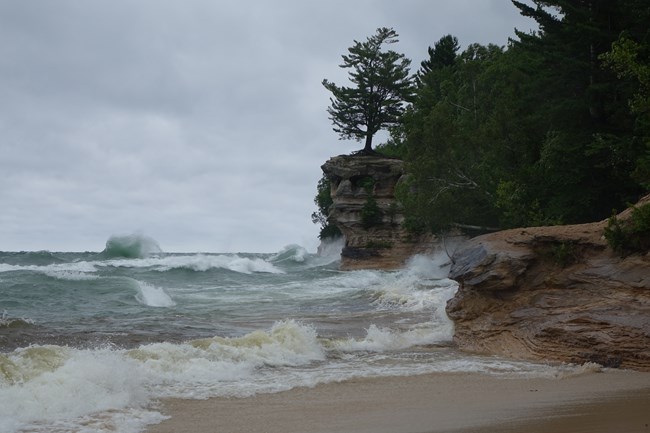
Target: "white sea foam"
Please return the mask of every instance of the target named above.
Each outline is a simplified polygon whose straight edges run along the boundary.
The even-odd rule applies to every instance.
[[[95,264],[91,262],[81,261],[80,262],[51,264],[47,265],[13,265],[0,263],[0,272],[27,271],[38,272],[57,278],[63,276],[64,278],[66,274],[75,275],[70,277],[71,278],[84,274],[92,273],[97,271]]]
[[[299,385],[299,382],[287,383],[275,380],[258,382],[260,369],[290,368],[323,361],[326,356],[313,328],[293,321],[277,322],[269,331],[256,331],[239,338],[214,338],[191,341],[183,344],[161,343],[144,345],[137,349],[123,350],[104,348],[89,350],[55,346],[33,346],[0,356],[0,432],[14,432],[24,429],[32,431],[83,431],[80,424],[95,425],[97,431],[137,432],[148,423],[159,421],[162,417],[149,407],[153,399],[162,397],[203,398],[211,396],[241,396],[261,392],[271,392]]]
[[[388,351],[401,350],[417,346],[445,343],[450,342],[453,337],[453,323],[447,319],[443,321],[425,323],[421,323],[406,330],[396,330],[378,326],[373,324],[366,331],[366,336],[361,339],[356,339],[352,338],[333,341],[331,346],[338,350],[349,352],[360,351],[383,352]]]
[[[136,300],[144,305],[152,307],[170,307],[176,305],[176,304],[168,294],[164,290],[164,289],[145,282],[134,280],[135,285],[138,292],[136,295]]]
[[[91,274],[92,271],[82,271],[66,269],[61,270],[43,270],[42,273],[52,278],[69,281],[86,281],[97,280],[99,276]]]
[[[193,254],[191,255],[172,255],[139,259],[120,259],[110,260],[103,262],[97,262],[97,265],[106,266],[128,268],[151,268],[154,270],[163,272],[175,269],[185,269],[199,272],[203,272],[212,269],[226,269],[236,272],[248,274],[255,273],[283,273],[283,271],[275,266],[271,263],[260,258],[250,258],[232,254],[222,255]]]
[[[271,256],[270,261],[276,263],[287,262],[304,263],[309,256],[309,254],[306,249],[298,245],[293,244],[284,247],[281,251]]]
[[[447,319],[443,309],[447,301],[457,292],[458,284],[454,281],[446,278],[449,264],[446,256],[440,254],[433,256],[416,256],[410,260],[407,266],[404,270],[395,273],[383,274],[375,284],[367,284],[376,294],[376,305],[381,308],[415,311],[431,310],[440,320]]]
[[[236,317],[234,321],[214,315],[228,330],[247,329],[273,317],[314,317],[314,323],[325,323],[336,316],[337,334],[318,337],[316,327],[294,320],[279,321],[269,328],[230,338],[218,337],[192,340],[181,343],[163,342],[127,349],[111,347],[88,349],[36,345],[0,355],[0,431],[12,433],[20,431],[45,432],[107,432],[134,433],[142,430],[146,424],[160,421],[163,416],[155,410],[155,401],[161,397],[204,398],[212,396],[238,397],[360,377],[419,374],[433,372],[479,372],[488,374],[554,377],[575,374],[587,374],[592,368],[544,366],[457,354],[447,344],[453,333],[453,325],[444,312],[446,302],[456,289],[455,282],[446,279],[447,256],[415,257],[404,270],[393,272],[369,271],[340,272],[329,268],[303,274],[318,260],[309,255],[304,263],[294,259],[300,249],[286,249],[287,262],[280,263],[266,256],[200,254],[184,255],[163,254],[153,257],[35,266],[33,270],[58,278],[101,277],[106,284],[88,284],[90,289],[100,288],[134,297],[145,306],[176,307],[185,319],[192,319],[192,309],[199,305],[209,311],[227,305]],[[224,269],[240,273],[281,272],[280,265],[291,273],[280,278],[249,277],[226,274],[203,275],[195,272]],[[154,318],[169,317],[169,310],[149,308],[146,315]],[[358,316],[365,320],[366,334],[358,337]],[[156,272],[185,268],[192,272],[161,275]],[[175,290],[157,286],[147,281],[164,281]],[[340,330],[352,332],[356,337],[340,337]],[[3,313],[0,318],[10,326],[13,322]],[[353,320],[348,324],[344,323],[349,312]],[[47,284],[61,284],[51,280]]]
[[[143,408],[149,398],[143,387],[144,383],[137,362],[111,350],[78,350],[55,346],[37,346],[17,350],[7,356],[0,355],[0,361],[3,365],[4,377],[0,374],[0,431],[12,432],[24,429],[31,431],[75,431],[82,417],[95,413],[118,411],[128,408]],[[38,428],[41,422],[47,422],[46,428]],[[110,421],[112,417],[109,412],[105,417]]]
[[[150,268],[154,270],[163,272],[175,269],[185,269],[200,272],[212,269],[225,269],[245,274],[258,273],[270,273],[277,274],[285,272],[269,261],[256,257],[245,257],[235,254],[221,254],[217,255],[201,254],[192,254],[190,255],[168,255],[129,259],[114,259],[95,261],[84,261],[43,265],[16,265],[0,263],[0,273],[6,272],[25,271],[39,272],[58,279],[79,280],[94,279],[95,276],[89,274],[97,273],[99,269],[108,267],[123,268]],[[299,256],[303,254],[295,250],[294,255]]]
[[[373,326],[363,340],[324,345],[311,326],[289,320],[278,322],[266,331],[255,331],[241,337],[231,338],[216,337],[180,343],[155,343],[128,350],[111,348],[79,349],[55,346],[34,346],[0,356],[0,431],[10,433],[21,431],[46,432],[84,431],[134,433],[142,430],[147,424],[159,422],[164,417],[153,408],[152,403],[161,397],[204,398],[215,396],[239,397],[359,377],[395,375],[409,375],[433,372],[479,372],[500,375],[555,377],[559,374],[588,374],[593,368],[539,366],[534,364],[488,358],[452,355],[448,349],[439,353],[428,352],[413,356],[399,350],[431,341],[431,330],[423,326],[402,333]],[[429,361],[423,360],[422,355],[431,357]]]

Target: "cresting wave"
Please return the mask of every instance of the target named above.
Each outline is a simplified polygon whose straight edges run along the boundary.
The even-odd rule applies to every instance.
[[[107,240],[105,248],[101,254],[108,258],[115,257],[138,258],[148,257],[153,254],[161,253],[162,251],[157,241],[150,237],[138,233],[134,234],[121,236],[112,236]]]
[[[265,259],[252,257],[245,257],[235,254],[220,254],[216,255],[206,254],[193,254],[189,255],[171,255],[156,257],[138,259],[124,260],[115,259],[97,263],[98,266],[112,267],[135,268],[150,268],[157,271],[163,272],[178,269],[189,270],[199,272],[204,272],[213,269],[224,269],[245,274],[258,273],[283,273],[283,271]]]
[[[239,338],[227,338],[217,337],[190,341],[184,344],[156,343],[129,350],[106,347],[91,350],[57,346],[35,346],[18,349],[8,354],[0,354],[0,431],[13,432],[25,429],[32,431],[76,431],[81,419],[100,413],[104,431],[135,432],[148,423],[157,422],[163,417],[156,412],[147,408],[153,399],[163,397],[204,398],[210,396],[241,396],[261,392],[272,392],[299,384],[300,380],[279,381],[264,379],[264,370],[290,366],[294,367],[324,360],[325,352],[313,328],[291,321],[276,323],[269,331],[256,331]],[[41,429],[38,422],[48,420],[48,426]]]
[[[0,432],[16,432],[26,429],[37,432],[82,431],[80,424],[94,426],[95,431],[138,432],[147,424],[159,422],[164,417],[151,406],[154,400],[162,397],[201,398],[216,396],[241,397],[363,376],[404,375],[441,371],[483,371],[491,374],[549,376],[564,374],[580,374],[593,371],[594,367],[541,368],[531,364],[479,358],[458,361],[441,352],[436,362],[422,363],[406,357],[394,365],[387,364],[385,356],[381,352],[405,348],[420,343],[421,335],[392,333],[373,328],[369,329],[366,338],[358,341],[330,341],[320,339],[313,327],[291,320],[278,322],[266,331],[255,331],[238,338],[218,337],[194,340],[182,344],[160,343],[145,345],[129,350],[106,347],[89,350],[57,346],[34,346],[20,349],[8,354],[0,354]],[[329,367],[323,370],[317,367],[329,359]],[[48,421],[47,426],[38,425],[44,420]]]
[[[106,268],[112,267],[117,268],[149,268],[160,272],[181,269],[199,272],[203,272],[213,269],[223,269],[246,274],[257,273],[283,273],[284,271],[263,258],[245,257],[235,254],[188,254],[186,255],[165,255],[157,257],[126,259],[119,259],[97,260],[39,265],[19,265],[0,263],[0,273],[23,271],[30,271],[42,273],[53,278],[73,280],[81,280],[97,278],[95,274]]]
[[[132,280],[132,283],[135,287],[137,292],[136,297],[137,301],[144,305],[152,307],[171,307],[177,304],[172,299],[169,294],[167,294],[163,288],[154,286],[154,285],[148,283],[135,280]]]
[[[74,280],[92,279],[94,274],[104,268],[112,267],[121,268],[151,268],[156,271],[185,270],[203,272],[215,269],[222,269],[246,274],[257,273],[283,273],[284,271],[280,266],[303,265],[308,266],[323,266],[338,260],[340,249],[336,250],[338,244],[331,247],[324,253],[315,256],[299,245],[289,245],[276,254],[264,257],[256,257],[256,255],[198,253],[194,254],[182,254],[164,253],[157,242],[152,238],[139,233],[125,236],[112,236],[107,240],[105,249],[99,253],[86,253],[81,260],[70,261],[48,251],[16,253],[3,253],[0,262],[0,272],[31,271],[40,272],[54,278]]]
[[[276,254],[188,254],[158,253],[140,258],[105,257],[98,253],[62,253],[53,258],[39,253],[35,264],[22,255],[0,254],[0,286],[13,309],[0,317],[0,339],[15,333],[25,337],[54,329],[68,334],[66,339],[42,338],[7,347],[19,348],[0,354],[0,432],[107,432],[135,433],[162,419],[155,402],[163,397],[200,398],[215,396],[241,397],[360,377],[410,375],[434,372],[480,372],[494,375],[557,376],[591,372],[593,367],[548,366],[458,354],[451,346],[453,325],[444,312],[445,303],[456,291],[456,283],[447,279],[447,255],[414,258],[404,270],[394,272],[366,271],[341,272],[329,264],[336,255],[313,255],[292,244]],[[89,340],[94,333],[107,338]]]

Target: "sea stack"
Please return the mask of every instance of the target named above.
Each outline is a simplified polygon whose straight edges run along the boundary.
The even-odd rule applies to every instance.
[[[403,160],[375,155],[341,155],[329,159],[321,168],[330,181],[333,203],[330,209],[329,220],[339,228],[345,237],[345,245],[341,254],[341,270],[366,269],[381,269],[388,270],[402,268],[408,258],[415,254],[431,251],[433,247],[433,236],[415,236],[407,232],[404,226],[405,218],[401,207],[395,196],[395,189],[404,176]]]

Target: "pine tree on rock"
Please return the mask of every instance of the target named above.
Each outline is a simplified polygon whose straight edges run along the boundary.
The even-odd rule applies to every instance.
[[[327,110],[334,127],[334,131],[339,133],[341,139],[353,139],[366,142],[361,153],[372,154],[372,140],[374,135],[382,129],[398,125],[405,110],[405,102],[409,100],[413,93],[413,80],[409,73],[410,60],[403,55],[391,50],[382,50],[384,45],[396,43],[398,35],[392,28],[380,28],[364,42],[354,41],[354,45],[348,49],[348,55],[343,55],[343,64],[339,67],[351,69],[348,77],[355,87],[340,87],[326,79],[321,84],[332,93],[331,105]]]

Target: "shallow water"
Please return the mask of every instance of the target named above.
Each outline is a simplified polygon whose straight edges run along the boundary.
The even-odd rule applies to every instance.
[[[293,245],[276,254],[165,254],[149,239],[121,239],[101,253],[0,252],[0,431],[77,432],[136,432],[162,419],[154,403],[162,397],[203,398],[214,396],[240,397],[365,376],[413,375],[431,372],[480,372],[499,375],[551,376],[579,373],[578,367],[542,365],[464,355],[452,348],[453,325],[443,311],[447,301],[457,291],[456,283],[446,278],[448,262],[446,254],[414,258],[404,270],[393,272],[368,271],[338,272],[338,254],[315,255]]]

